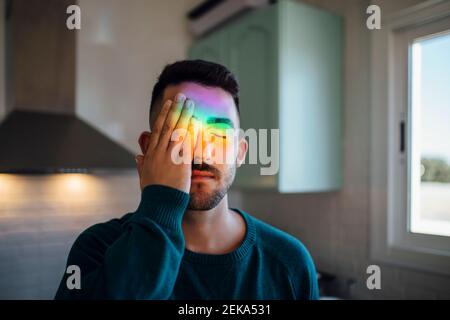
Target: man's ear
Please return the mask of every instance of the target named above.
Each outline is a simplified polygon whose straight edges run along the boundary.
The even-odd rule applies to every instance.
[[[247,140],[243,137],[239,140],[238,147],[238,152],[236,161],[237,165],[237,167],[240,167],[244,161],[247,153],[248,148],[248,144]]]
[[[138,142],[139,144],[143,155],[145,155],[147,151],[150,139],[150,132],[146,131],[145,131],[143,132],[142,132],[138,140]]]

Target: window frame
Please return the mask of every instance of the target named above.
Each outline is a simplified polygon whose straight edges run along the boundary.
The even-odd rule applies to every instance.
[[[409,170],[411,163],[411,153],[412,141],[409,132],[411,125],[411,102],[409,98],[411,90],[410,74],[411,56],[411,44],[414,39],[437,33],[441,30],[450,28],[450,2],[446,1],[431,0],[382,19],[382,29],[372,33],[371,44],[371,152],[370,223],[370,250],[372,259],[386,263],[444,274],[450,274],[450,237],[421,234],[409,232],[409,207],[411,196],[409,192],[410,179]],[[401,151],[401,132],[403,128],[405,151]]]

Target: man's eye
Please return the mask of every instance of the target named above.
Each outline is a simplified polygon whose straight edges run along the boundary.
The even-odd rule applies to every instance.
[[[213,136],[223,139],[226,139],[227,137],[223,135],[215,133],[212,133]]]

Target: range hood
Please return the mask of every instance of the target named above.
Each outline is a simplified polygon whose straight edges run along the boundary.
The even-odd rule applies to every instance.
[[[66,8],[70,5],[74,4],[74,0],[10,0],[8,3],[6,25],[7,33],[7,70],[8,114],[0,124],[0,173],[44,173],[67,172],[85,172],[134,168],[135,164],[133,154],[113,141],[77,116],[75,108],[75,77],[76,31],[67,29],[66,24]]]

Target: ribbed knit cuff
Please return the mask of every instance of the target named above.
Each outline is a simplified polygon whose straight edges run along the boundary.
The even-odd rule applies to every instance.
[[[159,185],[149,185],[142,190],[140,203],[136,212],[137,214],[151,219],[162,226],[179,231],[181,227],[182,218],[189,202],[189,194],[167,186]]]

